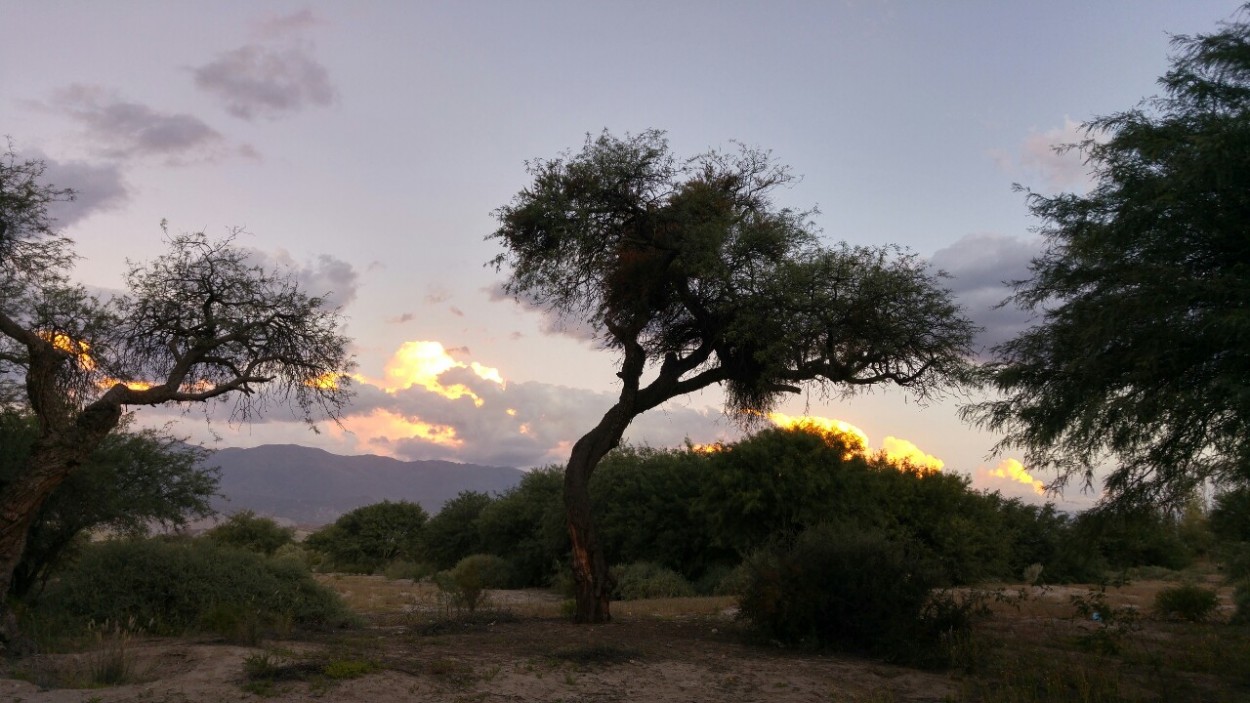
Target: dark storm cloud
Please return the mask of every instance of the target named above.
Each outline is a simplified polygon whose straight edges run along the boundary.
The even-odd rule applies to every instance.
[[[992,234],[976,234],[965,236],[951,245],[936,252],[929,262],[952,276],[946,282],[969,317],[984,329],[976,342],[982,356],[986,356],[991,348],[1014,337],[1030,325],[1033,314],[1010,305],[998,307],[1012,292],[1010,282],[1030,278],[1029,262],[1041,253],[1042,239],[1034,237],[1021,238]]]
[[[210,157],[224,142],[222,135],[194,115],[160,112],[146,105],[125,100],[113,93],[97,86],[75,84],[56,92],[49,106],[65,114],[84,127],[97,152],[111,158],[125,158],[139,156],[164,156],[173,165],[189,159]]]
[[[231,115],[249,121],[259,117],[275,119],[315,106],[328,106],[334,102],[337,94],[324,67],[298,47],[277,51],[255,45],[248,45],[221,55],[216,60],[192,70],[196,85],[220,98]]]
[[[46,169],[44,175],[45,181],[57,188],[68,188],[74,192],[73,200],[53,203],[50,208],[50,213],[61,227],[69,227],[95,213],[115,209],[125,204],[130,196],[130,192],[118,166],[114,164],[95,164],[82,161],[60,161],[32,151],[28,156],[44,162]]]

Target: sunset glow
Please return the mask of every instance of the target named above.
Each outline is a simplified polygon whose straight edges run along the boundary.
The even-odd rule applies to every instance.
[[[81,367],[87,371],[93,371],[96,367],[96,363],[89,353],[91,345],[84,341],[76,341],[63,333],[48,333],[40,332],[39,336],[50,343],[56,348],[73,356]]]
[[[946,464],[942,460],[921,450],[911,441],[890,436],[886,436],[880,453],[890,462],[897,465],[907,464],[924,472],[940,472]]]
[[[794,417],[778,412],[769,412],[766,417],[777,426],[784,429],[805,429],[814,430],[820,433],[841,436],[853,453],[864,453],[868,451],[869,438],[861,429],[847,422],[841,420],[816,416],[802,416]]]
[[[807,429],[840,437],[850,450],[850,455],[868,455],[872,453],[868,436],[858,427],[842,420],[815,416],[804,416],[794,417],[773,411],[766,416],[778,427]],[[889,463],[899,467],[909,467],[926,473],[939,471],[946,465],[942,460],[923,451],[911,441],[887,435],[882,447],[877,454]]]
[[[458,361],[449,354],[442,344],[436,341],[410,341],[404,343],[389,360],[385,368],[385,381],[379,385],[388,393],[393,394],[417,385],[451,400],[468,397],[479,407],[484,403],[483,399],[464,384],[443,384],[439,379],[443,374],[457,368],[468,369],[481,379],[503,386],[504,382],[498,370],[475,362],[468,364]]]
[[[1031,486],[1034,492],[1039,495],[1044,494],[1044,483],[1030,475],[1021,462],[1013,458],[1006,458],[999,463],[997,467],[989,472],[990,477],[1001,478]]]
[[[451,426],[425,422],[417,418],[411,418],[383,409],[375,409],[371,414],[345,417],[342,422],[344,428],[358,437],[361,442],[373,452],[395,457],[395,451],[389,444],[398,440],[417,439],[433,444],[451,448],[460,448],[463,444],[463,440],[457,436],[456,430]]]

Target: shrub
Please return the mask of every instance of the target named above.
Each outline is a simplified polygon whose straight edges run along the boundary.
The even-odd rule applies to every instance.
[[[420,505],[404,501],[394,502],[385,501],[355,509],[343,515],[335,522],[308,536],[305,546],[326,555],[328,563],[323,563],[322,571],[330,567],[338,571],[373,574],[395,559],[416,560],[420,554],[419,543],[428,515]]]
[[[1154,604],[1155,612],[1164,617],[1182,619],[1194,622],[1206,620],[1215,610],[1218,604],[1218,599],[1215,591],[1191,584],[1187,584],[1163,589],[1157,593]]]
[[[684,577],[669,568],[649,562],[636,562],[625,566],[619,566],[613,569],[613,576],[616,583],[613,596],[621,600],[634,600],[654,598],[691,597],[695,595],[695,589]]]
[[[208,531],[204,536],[221,544],[233,546],[272,556],[279,549],[294,542],[295,528],[280,526],[274,519],[257,516],[252,510],[244,510],[233,514],[225,521]]]
[[[206,629],[232,635],[240,628],[302,626],[342,626],[354,619],[336,594],[315,581],[306,567],[294,560],[265,558],[259,554],[206,541],[118,540],[90,545],[76,564],[64,571],[39,604],[39,613],[46,621],[73,622],[134,622],[156,634],[176,634],[189,630]]]
[[[477,554],[463,558],[453,569],[435,574],[434,581],[452,609],[473,612],[484,603],[487,589],[504,587],[510,582],[510,566],[506,560],[491,554]]]
[[[437,571],[433,565],[423,562],[416,562],[400,559],[392,562],[384,568],[383,574],[388,580],[407,579],[418,581],[433,575]]]
[[[947,597],[935,602],[930,593],[939,583],[936,569],[898,541],[891,541],[881,532],[824,525],[807,529],[790,544],[779,544],[755,554],[747,560],[748,577],[740,601],[741,615],[758,635],[783,643],[842,648],[915,663],[929,663],[941,658],[943,640],[950,641],[968,629],[975,604]]]

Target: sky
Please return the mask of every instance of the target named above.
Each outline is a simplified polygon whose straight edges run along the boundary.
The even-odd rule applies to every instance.
[[[89,2],[0,0],[7,31],[0,48],[0,129],[20,157],[44,159],[50,182],[79,192],[56,216],[82,256],[74,276],[94,289],[119,290],[126,267],[161,255],[164,219],[172,232],[231,233],[265,265],[290,268],[309,290],[341,306],[359,367],[355,400],[339,423],[321,422],[316,433],[279,411],[249,425],[232,425],[215,409],[143,408],[137,417],[214,447],[298,443],[336,452],[528,467],[558,463],[615,399],[615,358],[578,331],[497,293],[506,275],[485,264],[498,253],[492,213],[528,185],[525,162],[580,148],[588,134],[665,130],[674,153],[684,156],[739,143],[768,150],[802,178],[777,197],[785,207],[820,209],[815,219],[827,243],[904,245],[942,270],[966,314],[986,329],[977,343],[986,350],[1030,324],[1021,311],[995,308],[1042,247],[1018,184],[1039,193],[1085,190],[1091,182],[1078,152],[1055,153],[1054,146],[1082,140],[1082,122],[1132,107],[1158,92],[1174,35],[1211,32],[1238,9],[1229,0],[1002,2],[998,0],[903,1],[429,2]],[[782,413],[841,420],[861,430],[872,449],[909,446],[985,488],[1036,501],[1047,477],[992,449],[999,438],[959,420],[960,396],[922,404],[897,389],[844,398],[805,393],[784,403]],[[721,414],[718,390],[673,401],[635,420],[626,440],[660,448],[734,440],[741,430]],[[1077,508],[1097,498],[1071,487],[1054,501]]]

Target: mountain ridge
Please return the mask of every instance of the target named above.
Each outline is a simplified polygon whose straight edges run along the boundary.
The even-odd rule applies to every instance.
[[[319,448],[293,444],[272,444],[249,448],[232,447],[215,450],[204,462],[205,466],[219,468],[219,495],[212,504],[223,515],[245,510],[310,527],[328,524],[352,509],[385,500],[415,502],[433,515],[449,500],[463,491],[478,491],[492,494],[504,492],[520,482],[525,472],[513,467],[489,466],[437,460],[403,460],[377,455],[338,455]]]

